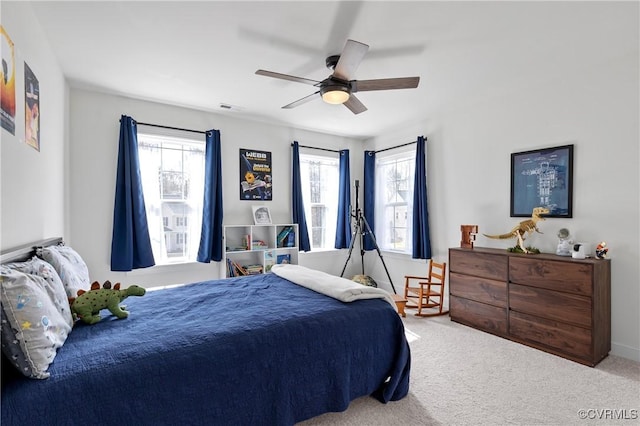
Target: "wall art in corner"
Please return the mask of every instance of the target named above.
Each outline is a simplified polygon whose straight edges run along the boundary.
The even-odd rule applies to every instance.
[[[240,200],[258,200],[267,201],[272,200],[272,167],[271,152],[244,149],[240,149],[240,165],[239,169],[240,179]]]
[[[39,151],[40,151],[40,97],[39,84],[38,80],[26,62],[24,63],[25,83],[25,142],[32,147]]]
[[[0,43],[1,41],[0,51],[2,55],[2,67],[0,73],[0,121],[1,127],[7,131],[12,135],[15,135],[15,124],[16,102],[15,84],[16,80],[15,75],[15,53],[14,44],[3,26],[0,26]]]
[[[534,207],[546,207],[551,212],[544,217],[572,218],[572,206],[573,150],[573,144],[555,147],[528,151],[511,154],[511,217],[530,217]]]

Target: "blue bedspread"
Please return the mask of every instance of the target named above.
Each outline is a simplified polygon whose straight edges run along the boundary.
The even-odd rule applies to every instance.
[[[13,376],[4,368],[1,407],[2,425],[77,425],[84,424],[107,425],[290,425],[326,412],[344,411],[353,399],[370,394],[383,402],[401,399],[409,392],[410,353],[400,317],[386,301],[375,299],[344,303],[298,286],[272,274],[255,276],[198,283],[176,288],[149,292],[144,297],[131,297],[124,301],[131,313],[128,319],[118,320],[105,309],[102,321],[94,325],[77,324],[50,367],[51,377],[45,381]]]

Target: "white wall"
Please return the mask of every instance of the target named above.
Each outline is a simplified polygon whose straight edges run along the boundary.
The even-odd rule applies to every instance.
[[[0,249],[7,249],[45,238],[65,235],[65,137],[67,89],[64,77],[56,59],[51,52],[48,42],[38,25],[31,25],[35,17],[29,5],[12,2],[1,2],[2,24],[14,43],[16,68],[16,125],[15,136],[4,130],[0,130],[1,183],[0,228]],[[24,65],[25,61],[38,79],[40,91],[40,152],[25,143],[25,108]]]
[[[141,122],[198,130],[219,129],[221,133],[223,181],[224,224],[229,225],[253,223],[251,205],[264,204],[269,206],[273,223],[287,223],[291,221],[290,195],[291,169],[291,143],[295,140],[304,145],[334,149],[361,149],[361,143],[350,139],[239,119],[229,115],[222,115],[127,98],[72,87],[70,97],[70,233],[69,243],[83,255],[89,267],[93,280],[140,284],[149,287],[217,278],[221,272],[219,263],[160,266],[126,273],[110,271],[110,252],[120,116],[126,114]],[[273,185],[273,200],[262,202],[241,201],[239,195],[239,148],[272,151]],[[300,255],[299,263],[339,274],[338,262],[326,260],[343,252],[338,251],[324,256],[317,253]]]
[[[537,82],[527,82],[519,87],[444,107],[438,114],[367,141],[367,149],[377,149],[413,140],[418,134],[427,136],[429,216],[434,259],[448,259],[448,248],[460,246],[460,224],[477,224],[481,233],[500,234],[507,232],[524,218],[510,218],[510,153],[574,143],[574,202],[572,219],[550,218],[538,225],[544,235],[534,234],[525,241],[545,251],[555,253],[558,229],[565,227],[571,231],[573,240],[591,242],[591,251],[599,241],[607,241],[612,265],[612,353],[640,361],[640,272],[638,259],[640,186],[639,165],[639,60],[637,49],[634,53],[584,70],[578,74],[565,74],[559,69],[554,78]],[[385,259],[397,289],[402,286],[402,275],[426,272],[423,263],[388,254]],[[388,281],[375,254],[367,254],[373,276],[379,282]],[[495,241],[478,234],[476,246],[507,248],[516,241]]]

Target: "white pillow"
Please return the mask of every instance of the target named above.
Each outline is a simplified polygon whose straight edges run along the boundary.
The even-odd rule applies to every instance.
[[[81,257],[75,250],[68,246],[51,246],[40,249],[38,253],[41,257],[52,265],[58,273],[66,291],[67,297],[76,298],[78,290],[89,291],[91,286],[88,269],[85,263]]]
[[[47,370],[56,355],[57,351],[64,343],[72,327],[73,321],[65,290],[56,272],[51,265],[41,259],[33,258],[32,260],[0,266],[0,297],[2,301],[1,336],[2,349],[6,357],[27,377],[42,379],[49,377]]]

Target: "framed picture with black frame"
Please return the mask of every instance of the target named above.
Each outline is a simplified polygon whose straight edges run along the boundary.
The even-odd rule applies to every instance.
[[[530,217],[534,207],[545,207],[551,212],[544,217],[567,218],[572,218],[573,176],[573,145],[562,146],[519,152],[511,154],[511,178],[510,217]]]

